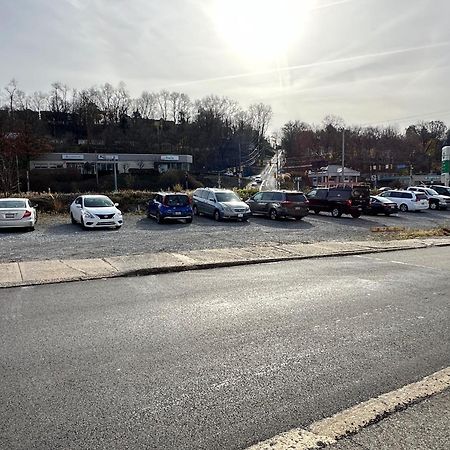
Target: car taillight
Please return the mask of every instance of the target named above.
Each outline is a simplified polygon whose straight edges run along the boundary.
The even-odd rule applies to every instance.
[[[421,201],[420,200],[417,196],[415,201],[417,202]]]
[[[346,205],[351,206],[352,204],[352,199],[351,201],[350,199],[346,201]]]
[[[292,204],[292,202],[290,201],[283,201],[279,203],[284,206],[288,206]]]
[[[22,218],[26,218],[31,216],[32,214],[32,212],[27,210],[24,212],[24,213]]]
[[[304,203],[307,205],[309,205],[309,200],[305,200]]]

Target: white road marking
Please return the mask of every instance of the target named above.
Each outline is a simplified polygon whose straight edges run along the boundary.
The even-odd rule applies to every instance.
[[[306,450],[323,448],[325,444],[329,445],[374,423],[391,414],[419,401],[450,388],[450,366],[419,381],[361,403],[332,416],[313,423],[305,429],[296,428],[250,447],[246,450]]]
[[[381,258],[367,256],[359,255],[354,255],[358,258],[362,258],[372,260],[374,260],[387,263],[397,264],[407,266],[418,268],[426,269],[430,269],[434,271],[444,271],[444,269],[437,268],[435,267],[416,264],[393,260],[388,260]]]

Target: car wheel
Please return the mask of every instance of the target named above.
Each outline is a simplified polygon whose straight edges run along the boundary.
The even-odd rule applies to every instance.
[[[351,214],[352,218],[358,218],[362,215],[359,213],[353,213]]]
[[[438,209],[438,204],[435,202],[430,202],[429,205],[429,209],[434,210]]]
[[[320,214],[320,210],[319,209],[315,209],[313,210],[316,215],[319,215]]]
[[[213,216],[213,217],[215,221],[219,221],[221,220],[220,213],[218,210],[215,210]]]
[[[275,209],[271,209],[269,213],[269,216],[271,220],[276,220],[278,219],[278,215],[276,210]]]
[[[156,219],[158,224],[162,224],[164,221],[164,219],[159,212],[158,212],[156,216]]]
[[[332,217],[339,218],[342,214],[341,210],[338,208],[336,207],[332,209],[331,213]]]
[[[80,220],[80,224],[83,229],[86,229],[87,228],[84,222],[83,216],[81,216]]]
[[[193,207],[193,212],[195,216],[199,216],[199,211],[197,206],[195,204]]]
[[[192,223],[193,218],[192,220],[192,218],[188,218],[187,220],[186,218],[186,223],[188,224]]]
[[[71,217],[71,223],[73,224],[77,224],[77,223],[74,217],[73,216],[72,212],[70,215]]]
[[[408,206],[405,204],[401,204],[399,208],[401,210],[399,211],[406,212],[408,211]]]
[[[122,226],[121,225],[118,225],[114,227],[116,228],[114,229],[119,230]]]
[[[27,228],[27,231],[31,232],[35,230],[35,227],[33,226],[31,226]]]
[[[385,214],[386,216],[390,216],[392,214],[390,212],[386,212]]]

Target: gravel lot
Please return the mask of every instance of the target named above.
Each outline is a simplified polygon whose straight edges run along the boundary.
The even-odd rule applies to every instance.
[[[140,215],[130,214],[125,216],[124,225],[120,230],[99,229],[93,230],[83,230],[80,226],[71,224],[68,215],[41,215],[35,231],[27,232],[20,230],[0,230],[0,262],[49,259],[103,257],[151,252],[173,252],[199,249],[237,247],[270,243],[285,243],[314,242],[328,240],[363,240],[380,238],[380,234],[371,232],[371,227],[388,226],[399,226],[424,229],[443,225],[450,226],[450,211],[427,211],[423,212],[411,212],[389,217],[381,216],[363,216],[357,219],[346,216],[336,219],[325,213],[318,215],[313,214],[300,221],[284,220],[275,222],[263,217],[253,217],[248,223],[236,222],[217,222],[205,217],[195,217],[192,224],[176,223],[158,224],[153,220]]]

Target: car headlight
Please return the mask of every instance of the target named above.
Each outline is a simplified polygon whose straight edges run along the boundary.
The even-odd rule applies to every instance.
[[[233,212],[233,210],[230,206],[224,205],[223,204],[223,209],[228,212]]]
[[[83,214],[84,217],[87,218],[95,219],[95,216],[89,212],[88,211],[84,211]]]
[[[116,216],[121,217],[122,215],[122,213],[119,209],[116,213]]]

